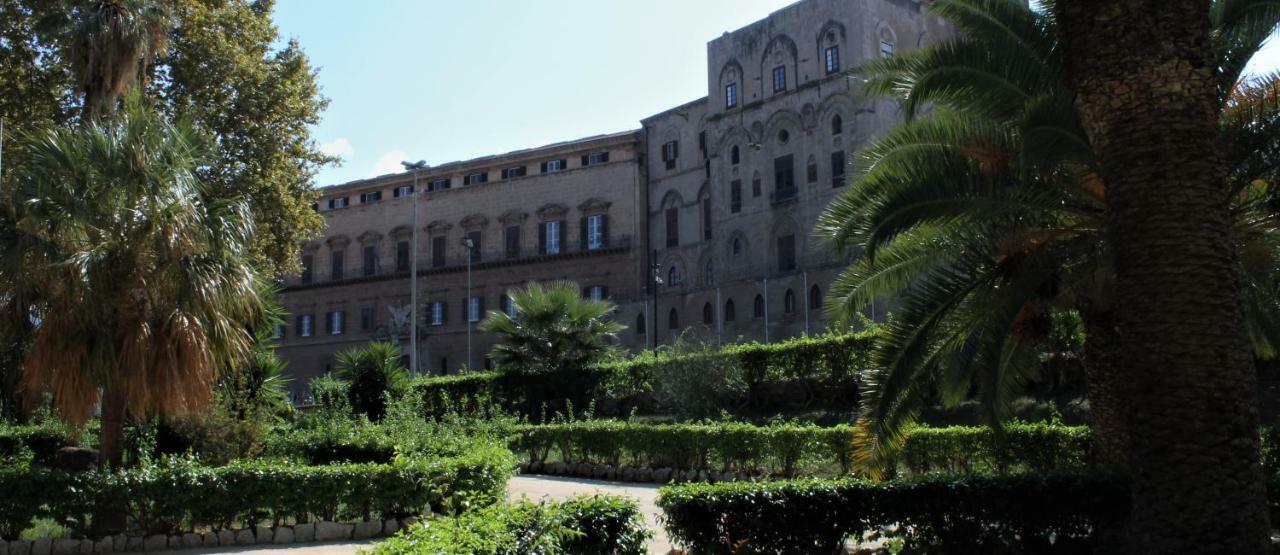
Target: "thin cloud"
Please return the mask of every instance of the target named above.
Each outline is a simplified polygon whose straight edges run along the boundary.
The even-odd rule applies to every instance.
[[[337,156],[343,158],[350,158],[354,153],[354,149],[346,137],[340,137],[331,141],[321,144],[319,148],[322,153],[332,156]]]
[[[370,171],[367,177],[373,177],[393,173],[397,173],[404,170],[400,162],[407,159],[407,154],[402,150],[396,150],[388,151],[379,158]]]

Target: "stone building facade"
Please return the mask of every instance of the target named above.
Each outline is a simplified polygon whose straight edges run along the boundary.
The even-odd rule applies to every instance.
[[[640,129],[428,168],[418,173],[420,243],[415,253],[410,247],[414,175],[401,173],[327,187],[317,208],[329,223],[324,237],[303,246],[303,275],[287,278],[283,298],[290,320],[281,332],[280,353],[290,362],[299,394],[311,377],[331,370],[335,353],[379,338],[399,341],[408,353],[408,336],[392,315],[410,304],[409,256],[419,259],[419,370],[437,374],[488,366],[485,356],[495,340],[474,327],[486,311],[506,309],[505,291],[531,281],[570,280],[582,285],[584,295],[600,295],[618,304],[622,346],[638,348],[664,343],[685,332],[715,341],[775,340],[826,329],[822,300],[843,262],[811,238],[820,211],[842,190],[852,151],[899,119],[893,102],[866,100],[846,71],[866,60],[917,47],[947,33],[946,25],[925,13],[921,0],[800,0],[755,23],[708,42],[707,96],[644,119]],[[468,288],[466,238],[476,245]]]

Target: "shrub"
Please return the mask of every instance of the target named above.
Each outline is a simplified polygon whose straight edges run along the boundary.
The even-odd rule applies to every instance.
[[[583,496],[556,503],[536,504],[524,501],[509,505],[497,505],[462,514],[454,518],[440,517],[420,522],[409,530],[376,545],[371,552],[377,555],[421,553],[461,554],[496,554],[555,553],[590,555],[605,554],[628,555],[645,553],[645,541],[649,534],[637,507],[633,501],[611,496]]]
[[[666,515],[666,527],[672,538],[686,549],[701,554],[732,553],[831,553],[847,538],[862,538],[870,532],[899,541],[912,552],[958,552],[1089,553],[1092,530],[1098,521],[1124,521],[1129,509],[1127,483],[1113,478],[1064,475],[1048,476],[1022,475],[923,479],[874,483],[852,480],[823,481],[811,480],[760,483],[690,484],[662,488],[657,502]]]
[[[32,424],[22,425],[7,425],[0,422],[0,462],[9,459],[24,458],[29,454],[35,464],[48,466],[54,464],[59,448],[80,444],[82,437],[51,417]]]
[[[467,504],[484,505],[501,499],[514,465],[510,452],[499,447],[487,446],[453,458],[399,458],[389,464],[356,464],[312,466],[263,462],[246,462],[215,468],[197,465],[193,459],[171,458],[161,464],[124,471],[69,474],[52,470],[0,469],[0,490],[7,492],[0,504],[0,532],[12,539],[35,518],[49,518],[85,534],[91,529],[85,518],[103,501],[123,506],[130,528],[148,533],[176,533],[202,527],[252,526],[264,518],[278,522],[294,519],[364,519],[419,514],[431,509],[442,511]]]
[[[398,402],[381,422],[371,422],[365,417],[319,411],[301,416],[294,425],[280,426],[267,438],[263,454],[267,457],[300,461],[311,465],[341,462],[388,462],[397,456],[434,457],[453,456],[465,453],[478,446],[505,446],[514,421],[501,415],[488,413],[481,419],[449,414],[433,419],[424,419],[408,412],[410,408]]]
[[[431,417],[457,411],[470,412],[491,410],[495,408],[537,419],[545,414],[568,411],[571,406],[586,406],[605,395],[611,378],[610,371],[591,367],[587,368],[569,368],[533,374],[510,371],[481,372],[454,376],[421,377],[412,381],[407,397],[415,403],[419,414]]]
[[[336,413],[348,413],[351,409],[348,399],[348,382],[326,375],[312,379],[308,384],[308,389],[312,400],[317,410]]]
[[[483,331],[503,336],[503,340],[494,346],[490,354],[499,366],[524,373],[541,374],[568,369],[580,369],[600,359],[610,351],[618,333],[626,328],[612,320],[615,307],[610,301],[590,299],[582,294],[577,284],[570,282],[557,282],[546,285],[531,281],[527,286],[509,291],[514,314],[493,310],[479,326]]]
[[[399,347],[387,342],[375,342],[361,348],[356,348],[340,353],[337,358],[338,377],[347,383],[347,397],[352,409],[374,421],[381,420],[385,414],[389,401],[401,394],[408,381],[407,371],[401,366]]]

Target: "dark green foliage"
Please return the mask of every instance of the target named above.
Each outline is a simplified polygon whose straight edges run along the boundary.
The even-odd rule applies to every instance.
[[[1092,528],[1101,521],[1124,522],[1129,512],[1128,484],[1118,479],[1069,475],[1019,475],[937,478],[876,483],[852,480],[757,483],[692,484],[662,488],[658,503],[667,516],[666,529],[679,545],[699,554],[738,553],[832,553],[848,537],[861,538],[864,533],[877,532],[900,541],[914,553],[1089,553]]]
[[[361,519],[419,514],[428,509],[441,511],[466,504],[484,505],[501,499],[514,465],[509,451],[489,445],[455,457],[431,459],[401,458],[390,464],[362,464],[311,466],[263,462],[245,462],[217,468],[199,466],[190,459],[171,459],[159,465],[118,472],[69,474],[45,469],[0,468],[0,491],[7,492],[0,500],[0,534],[11,540],[35,518],[49,518],[82,534],[91,529],[85,517],[101,501],[125,502],[129,528],[149,533],[177,533],[208,525],[215,528],[252,525],[264,518],[279,521],[296,518]]]
[[[649,424],[626,421],[594,420],[554,424],[517,426],[513,448],[531,462],[554,460],[659,468],[728,470],[751,476],[764,475],[780,476],[849,474],[853,466],[855,427],[846,425],[831,427],[787,423],[761,427],[742,423],[687,424]],[[1087,428],[1045,424],[1009,424],[1001,435],[980,427],[914,428],[908,432],[899,459],[891,461],[899,470],[915,474],[1030,471],[1043,472],[1083,469],[1088,457],[1089,437]]]
[[[347,383],[347,397],[352,409],[374,421],[380,420],[385,416],[388,403],[402,393],[408,381],[407,370],[400,365],[400,349],[391,343],[375,342],[364,347],[356,348],[340,353],[337,357],[337,376]]]
[[[63,447],[79,445],[81,438],[67,427],[50,418],[39,423],[24,425],[8,425],[0,422],[0,465],[6,461],[22,455],[24,451],[30,453],[33,463],[47,466],[55,463],[57,451]]]
[[[515,315],[493,310],[480,325],[481,330],[502,336],[503,340],[493,347],[491,354],[498,366],[522,372],[539,374],[563,370],[581,369],[605,356],[609,352],[617,334],[626,327],[611,320],[615,307],[611,302],[593,300],[582,295],[577,284],[570,282],[558,282],[547,284],[533,282],[525,287],[509,292]]]
[[[639,555],[645,553],[645,541],[649,535],[635,501],[609,496],[582,496],[560,502],[536,504],[528,501],[507,505],[497,505],[466,513],[455,518],[441,517],[421,522],[408,531],[375,546],[372,553],[380,555],[428,553],[466,555],[513,555],[531,553],[559,553],[569,555]]]
[[[512,421],[500,415],[488,415],[483,419],[446,415],[440,418],[424,419],[407,412],[398,404],[385,419],[379,422],[372,422],[362,417],[321,412],[314,412],[300,416],[296,422],[273,430],[266,442],[264,456],[276,459],[286,459],[308,464],[388,462],[397,457],[447,457],[460,455],[478,448],[505,447]]]
[[[418,414],[433,417],[459,410],[471,412],[485,410],[491,406],[535,419],[546,413],[567,412],[570,406],[586,406],[593,400],[607,398],[610,394],[609,383],[616,378],[613,370],[595,367],[556,370],[535,374],[505,370],[450,376],[421,377],[410,382],[408,397],[417,405]]]
[[[330,376],[322,376],[309,381],[308,388],[312,402],[318,410],[340,414],[346,414],[350,412],[350,404],[348,398],[348,383]]]

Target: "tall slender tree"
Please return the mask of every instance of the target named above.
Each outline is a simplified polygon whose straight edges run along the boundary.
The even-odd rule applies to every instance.
[[[1276,8],[1274,2],[1231,1],[1212,11],[1210,0],[1061,0],[1056,6],[1068,85],[1076,94],[1076,106],[1107,186],[1107,233],[1115,258],[1120,367],[1134,387],[1128,419],[1133,433],[1133,495],[1132,551],[1142,553],[1185,553],[1208,550],[1226,553],[1267,553],[1270,532],[1257,433],[1256,378],[1244,318],[1242,276],[1233,238],[1230,199],[1223,186],[1229,172],[1217,130],[1220,99],[1236,83],[1224,82],[1221,62],[1214,54],[1215,42],[1238,38],[1214,36],[1211,17],[1244,17],[1250,12]],[[1264,38],[1273,29],[1253,29]]]

